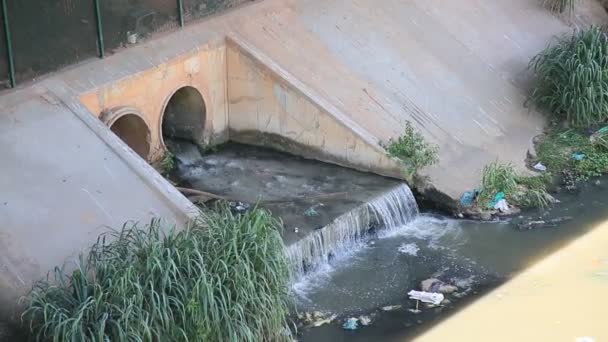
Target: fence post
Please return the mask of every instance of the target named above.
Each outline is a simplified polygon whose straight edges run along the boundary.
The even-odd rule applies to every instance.
[[[103,34],[103,30],[101,14],[100,9],[99,0],[94,0],[95,10],[96,23],[97,29],[97,39],[99,51],[99,55],[100,59],[105,57],[105,51]]]
[[[183,0],[177,0],[178,10],[178,15],[179,19],[180,27],[184,27],[184,21],[183,4]]]
[[[9,19],[7,7],[6,0],[2,0],[2,12],[4,25],[5,37],[4,36],[7,49],[7,55],[9,66],[9,76],[11,88],[15,88],[16,84],[15,71],[13,55],[12,44],[10,30]]]

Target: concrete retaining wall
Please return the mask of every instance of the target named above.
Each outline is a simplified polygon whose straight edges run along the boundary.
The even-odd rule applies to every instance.
[[[149,160],[155,161],[162,155],[163,149],[161,122],[165,108],[170,98],[176,91],[185,86],[190,86],[198,90],[205,101],[206,114],[200,119],[204,121],[206,142],[224,142],[227,138],[226,75],[225,44],[204,45],[196,50],[171,59],[158,65],[151,65],[149,69],[136,74],[128,75],[124,78],[87,92],[80,96],[82,103],[95,115],[100,116],[103,111],[123,106],[133,107],[139,111],[150,125],[151,136]]]
[[[229,121],[230,140],[251,144],[271,147],[305,157],[329,162],[357,169],[396,177],[400,176],[398,164],[388,158],[376,139],[349,120],[332,105],[316,95],[287,72],[244,42],[233,37],[227,43]]]

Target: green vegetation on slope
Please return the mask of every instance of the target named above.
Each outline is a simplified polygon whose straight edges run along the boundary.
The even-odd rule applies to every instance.
[[[544,176],[528,177],[518,176],[511,164],[502,164],[497,161],[486,166],[483,171],[482,189],[477,199],[478,205],[483,208],[488,208],[490,203],[492,202],[497,194],[503,192],[508,202],[522,208],[543,207],[548,207],[551,203],[551,198],[548,194],[546,188],[546,179]]]
[[[166,151],[160,164],[161,174],[165,175],[166,176],[170,174],[176,168],[177,164],[176,158],[174,154],[170,151]]]
[[[385,149],[390,157],[398,159],[403,165],[406,178],[410,178],[416,174],[420,168],[435,164],[438,160],[438,146],[428,143],[422,134],[415,130],[411,123],[407,122],[404,134],[400,136],[397,140],[390,139],[388,143],[382,145]]]
[[[55,269],[54,279],[38,283],[27,298],[27,309],[22,317],[38,340],[47,341],[273,341],[291,340],[286,332],[288,308],[288,265],[279,231],[280,225],[267,211],[256,209],[242,215],[234,215],[224,203],[217,211],[205,213],[189,227],[181,231],[171,230],[164,234],[160,222],[156,220],[142,229],[133,224],[97,241],[86,258],[82,257],[76,270],[69,275],[62,269]]]
[[[567,121],[572,124],[578,126],[590,125],[605,121],[608,117],[608,39],[604,32],[598,27],[593,27],[576,32],[570,37],[560,39],[557,44],[548,48],[537,56],[531,61],[531,67],[537,75],[531,99],[535,105],[551,114],[555,119]]]
[[[538,159],[546,165],[549,171],[553,173],[560,172],[567,172],[572,173],[577,180],[585,180],[591,177],[600,176],[608,171],[608,150],[602,143],[604,134],[596,134],[591,137],[581,130],[571,129],[563,129],[555,128],[547,134],[544,138],[537,146]],[[572,156],[580,155],[582,159],[578,160]]]

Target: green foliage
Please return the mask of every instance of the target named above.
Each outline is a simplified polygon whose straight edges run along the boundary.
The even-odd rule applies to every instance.
[[[560,39],[556,45],[548,48],[531,60],[531,67],[537,76],[531,98],[536,105],[554,115],[557,119],[566,120],[575,125],[589,125],[605,121],[608,117],[608,38],[599,27],[592,27],[585,30],[575,32],[571,37]]]
[[[561,14],[562,13],[567,12],[570,16],[573,14],[576,0],[542,0],[542,5],[550,9],[552,12]]]
[[[484,207],[493,200],[495,195],[500,192],[503,192],[508,195],[513,193],[517,187],[517,179],[518,177],[512,165],[501,164],[497,162],[494,162],[485,166],[483,171],[482,186],[481,192],[478,198],[478,202]]]
[[[518,176],[512,165],[495,162],[484,166],[481,192],[477,199],[478,205],[484,208],[488,207],[490,203],[499,192],[504,192],[508,202],[523,208],[528,208],[537,207],[544,208],[550,205],[549,196],[546,189],[547,178],[545,176],[527,177]]]
[[[551,172],[568,171],[573,172],[578,180],[584,180],[590,177],[597,177],[608,172],[608,150],[601,144],[586,136],[584,133],[574,129],[569,129],[565,130],[556,130],[552,131],[538,144],[537,149],[538,158],[546,165]],[[572,158],[573,153],[581,153],[585,155],[584,160],[577,161]]]
[[[283,243],[278,231],[280,224],[267,211],[256,209],[242,215],[233,215],[226,204],[221,204],[218,211],[205,213],[189,227],[181,231],[171,230],[165,233],[157,219],[143,229],[134,225],[125,225],[122,230],[100,238],[86,258],[82,257],[76,270],[69,275],[62,269],[56,268],[53,280],[37,283],[27,299],[27,308],[22,319],[29,323],[35,338],[42,341],[281,341],[292,340],[285,332],[288,309],[288,266]]]
[[[177,167],[177,163],[175,155],[170,151],[166,151],[160,164],[161,172],[164,175],[168,175]]]
[[[407,122],[404,134],[396,140],[390,139],[387,145],[382,144],[389,156],[395,158],[399,159],[405,168],[406,176],[412,176],[416,174],[420,168],[435,164],[438,160],[438,146],[428,143],[425,139],[423,135],[416,131],[410,122]]]
[[[539,176],[529,177],[517,177],[518,190],[510,196],[513,202],[522,208],[548,208],[553,202],[553,198],[549,196],[546,185],[551,181],[547,173]]]

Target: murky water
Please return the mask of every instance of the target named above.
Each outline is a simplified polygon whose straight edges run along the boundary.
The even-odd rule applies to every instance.
[[[330,265],[323,271],[311,274],[295,285],[295,291],[302,311],[323,310],[339,313],[340,318],[330,325],[302,330],[300,341],[347,341],[393,340],[406,341],[462,308],[485,292],[499,285],[534,261],[591,229],[595,224],[608,218],[608,186],[603,183],[599,185],[591,184],[583,186],[578,192],[559,195],[561,203],[547,213],[530,212],[506,222],[488,223],[461,221],[430,214],[422,214],[417,219],[385,236],[381,235],[369,241],[348,257]],[[458,285],[467,295],[461,298],[446,296],[452,303],[445,306],[430,309],[424,308],[419,315],[406,311],[416,303],[407,299],[407,292],[418,287],[419,282],[432,276]],[[371,326],[360,328],[353,332],[343,330],[341,326],[346,317],[372,314],[376,316]],[[522,231],[517,230],[517,223],[530,220],[549,220],[566,216],[573,218],[551,227]],[[403,305],[402,309],[384,313],[380,308],[388,305]]]
[[[375,198],[383,198],[382,208],[392,207],[378,219],[390,227],[363,239],[359,230],[348,229],[338,230],[347,247],[324,252],[322,259],[326,261],[294,282],[293,293],[300,311],[325,311],[337,314],[338,318],[331,324],[316,328],[301,329],[299,341],[333,341],[408,340],[508,279],[535,260],[591,229],[595,223],[608,217],[608,187],[603,183],[590,183],[574,193],[564,193],[558,196],[562,202],[548,212],[528,212],[507,221],[490,223],[464,221],[430,213],[415,215],[417,211],[410,208],[405,194],[387,202],[388,194],[399,187],[399,182],[376,176],[257,148],[230,144],[216,153],[202,157],[186,145],[181,146],[179,175],[189,186],[248,202],[258,202],[283,218],[287,227],[285,241],[289,246],[304,240],[338,217],[362,207],[369,207]],[[422,306],[419,314],[408,311],[416,304],[408,299],[406,293],[427,278],[437,278],[459,286],[458,294],[447,296],[451,303],[441,307],[429,308]],[[372,325],[346,332],[341,326],[347,317],[372,316]],[[548,221],[561,219],[551,227],[522,231],[517,229],[518,223],[532,221]],[[364,221],[360,215],[345,216],[344,225],[364,227],[371,221]],[[401,304],[402,309],[386,312],[379,308]],[[334,239],[320,234],[320,242]]]
[[[282,219],[285,225],[284,240],[288,246],[305,237],[310,233],[332,222],[335,218],[360,206],[399,185],[398,181],[329,164],[307,160],[290,155],[256,147],[230,143],[220,147],[218,151],[201,156],[196,146],[187,142],[171,141],[168,146],[178,157],[178,165],[175,175],[184,185],[244,202],[257,203]]]

